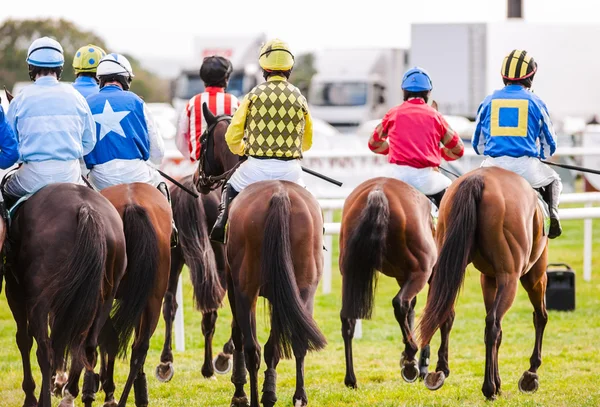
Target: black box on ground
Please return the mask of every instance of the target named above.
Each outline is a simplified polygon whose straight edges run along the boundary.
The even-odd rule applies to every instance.
[[[548,265],[547,270],[548,281],[546,295],[546,306],[548,310],[571,311],[575,310],[575,273],[570,266],[564,263],[553,263]]]

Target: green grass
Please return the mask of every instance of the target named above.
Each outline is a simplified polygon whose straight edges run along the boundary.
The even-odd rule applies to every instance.
[[[456,319],[450,340],[450,376],[442,389],[432,393],[420,383],[408,384],[401,380],[398,364],[402,346],[400,330],[394,318],[391,301],[398,288],[394,280],[380,277],[374,319],[363,323],[364,337],[354,341],[355,366],[359,389],[350,391],[343,384],[345,368],[339,316],[341,302],[339,273],[334,270],[333,293],[328,295],[317,294],[314,316],[330,342],[325,350],[307,357],[305,369],[309,406],[375,406],[379,407],[420,406],[488,406],[481,393],[484,372],[485,350],[483,339],[485,313],[479,283],[479,272],[469,267],[464,289],[456,309]],[[577,272],[577,310],[571,313],[550,312],[544,340],[539,392],[533,395],[520,395],[517,386],[518,377],[528,368],[534,340],[531,306],[523,289],[519,288],[517,299],[503,321],[503,340],[499,355],[499,363],[503,393],[493,406],[600,406],[600,257],[595,257],[593,282],[584,282],[582,276],[582,250],[583,221],[564,222],[564,235],[551,243],[550,260],[569,263]],[[162,319],[151,343],[151,348],[146,362],[151,406],[228,406],[234,390],[228,376],[220,376],[215,380],[204,380],[199,372],[203,359],[203,338],[201,332],[201,315],[192,309],[192,294],[188,276],[186,272],[184,277],[186,352],[175,354],[175,375],[171,383],[161,384],[153,376],[164,338],[164,326]],[[0,298],[0,406],[20,406],[23,402],[21,361],[14,338],[15,326],[3,293]],[[291,406],[295,383],[294,361],[284,360],[278,367],[278,405]],[[230,312],[226,303],[220,312],[214,342],[216,351],[220,349],[229,336]],[[264,345],[268,335],[263,302],[257,315],[260,341]],[[119,362],[116,368],[117,395],[122,388],[128,372],[128,362]],[[432,347],[432,367],[436,362],[440,334],[436,334]],[[600,248],[600,222],[595,222],[594,249]],[[425,291],[418,296],[417,317],[421,313],[426,297]],[[34,374],[38,384],[41,379],[33,347]],[[264,360],[261,365],[259,386],[262,386]],[[337,268],[337,246],[333,254]],[[128,404],[134,405],[132,395]],[[103,394],[99,394],[98,400],[103,400]]]

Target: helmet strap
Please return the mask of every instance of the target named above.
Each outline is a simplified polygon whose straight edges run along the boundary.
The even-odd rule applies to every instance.
[[[291,55],[293,60],[295,61],[295,58],[293,54],[288,50],[280,48],[274,48],[276,49],[271,49],[267,50],[261,54],[259,55],[259,59],[263,56],[275,51],[282,51],[287,53]]]

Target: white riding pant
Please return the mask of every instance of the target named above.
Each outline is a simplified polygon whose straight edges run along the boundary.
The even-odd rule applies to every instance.
[[[536,189],[543,187],[556,180],[560,186],[559,187],[562,191],[562,184],[559,175],[551,168],[547,165],[543,163],[538,159],[533,157],[515,157],[504,156],[500,157],[486,157],[480,167],[488,167],[497,166],[516,173],[526,179],[531,186]]]
[[[259,181],[276,180],[283,180],[293,182],[305,187],[302,177],[302,170],[299,160],[290,160],[286,161],[277,159],[259,159],[248,156],[248,159],[238,167],[228,182],[236,191],[240,192],[248,186]]]
[[[100,190],[114,185],[138,182],[151,184],[156,188],[163,180],[159,173],[145,161],[139,159],[127,160],[116,159],[102,164],[96,165],[89,171],[89,178],[91,183]]]
[[[5,186],[5,192],[9,195],[20,198],[28,194],[33,194],[43,187],[50,184],[67,182],[85,185],[81,177],[81,170],[79,160],[64,161],[52,160],[32,162],[25,162],[8,180]]]
[[[426,195],[433,195],[438,193],[449,187],[452,182],[449,178],[432,168],[416,168],[408,166],[393,164],[389,171],[389,176],[404,182],[412,186],[421,192]]]

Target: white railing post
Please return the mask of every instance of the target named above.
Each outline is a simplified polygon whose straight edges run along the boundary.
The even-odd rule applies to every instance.
[[[332,248],[333,238],[332,234],[326,234],[324,238],[324,243],[326,250],[324,253],[324,265],[323,280],[323,284],[322,288],[323,294],[327,294],[331,293],[332,289]],[[324,222],[329,223],[333,222],[333,209],[326,209],[324,212]]]
[[[183,282],[180,274],[176,294],[176,299],[178,306],[175,317],[174,326],[175,324],[175,350],[181,352],[185,351],[185,341],[184,322],[183,307],[184,309],[183,298],[183,287],[182,289]]]
[[[587,217],[584,221],[584,273],[583,273],[585,281],[591,281],[592,269],[592,252],[593,230],[593,219]],[[590,207],[593,205],[590,203],[586,203],[585,206]]]

